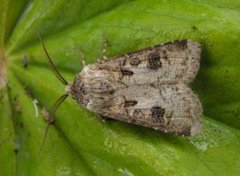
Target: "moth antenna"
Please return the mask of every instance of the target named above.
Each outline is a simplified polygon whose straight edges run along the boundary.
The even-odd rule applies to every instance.
[[[42,150],[47,136],[48,130],[51,124],[54,124],[54,119],[52,118],[56,111],[59,107],[65,100],[68,96],[68,94],[65,94],[63,95],[59,98],[57,100],[54,104],[51,110],[48,115],[49,115],[48,119],[47,120],[47,126],[45,131],[44,136],[40,149],[39,154]]]
[[[45,142],[47,135],[50,124],[51,123],[47,123],[47,127],[46,127],[43,140],[40,148],[39,152],[40,154],[42,150],[45,143]]]
[[[51,69],[55,75],[64,85],[68,85],[68,83],[58,71],[57,69],[53,63],[49,55],[45,46],[41,37],[39,33],[37,33],[38,36],[40,40],[42,46],[48,59],[48,63]]]

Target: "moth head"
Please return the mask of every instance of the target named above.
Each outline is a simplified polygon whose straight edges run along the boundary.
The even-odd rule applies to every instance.
[[[72,93],[71,89],[72,85],[72,83],[68,83],[65,87],[65,93],[69,95],[73,94]]]
[[[81,91],[78,90],[82,87],[80,87],[82,83],[82,80],[80,75],[77,75],[74,80],[73,82],[69,82],[66,86],[65,84],[65,93],[72,97],[73,99],[78,101],[81,96],[82,98],[81,94]]]

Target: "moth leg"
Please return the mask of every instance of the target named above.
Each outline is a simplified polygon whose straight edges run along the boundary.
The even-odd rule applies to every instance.
[[[103,36],[103,48],[102,53],[101,60],[107,60],[107,58],[106,54],[109,42],[108,43],[108,38],[106,33],[104,33]]]
[[[50,125],[54,125],[55,121],[53,117],[53,115],[54,115],[56,111],[59,107],[65,100],[68,96],[68,94],[65,94],[63,95],[59,98],[57,100],[54,104],[51,110],[49,111],[45,108],[43,109],[42,114],[44,118],[47,123],[47,126],[45,131],[43,140],[40,148],[40,153],[42,149],[46,139],[48,132],[48,128],[49,130]]]
[[[44,135],[43,139],[40,149],[39,153],[40,152],[41,152],[43,148],[48,132],[50,125],[54,125],[55,121],[51,114],[51,112],[44,107],[41,112],[42,115],[44,119],[47,123],[47,124]]]
[[[80,56],[83,67],[87,66],[86,62],[87,64],[86,59],[86,58],[81,49],[79,48],[76,49],[78,53]]]

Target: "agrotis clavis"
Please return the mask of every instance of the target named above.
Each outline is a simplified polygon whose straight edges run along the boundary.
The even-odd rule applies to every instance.
[[[202,107],[198,98],[188,86],[195,77],[198,72],[200,64],[201,44],[190,39],[186,39],[162,44],[122,55],[108,60],[103,60],[94,64],[85,66],[81,72],[77,74],[73,82],[67,82],[59,73],[52,62],[46,49],[42,41],[41,42],[47,56],[49,65],[57,77],[66,87],[66,92],[55,104],[51,112],[52,115],[69,94],[79,104],[89,110],[105,118],[115,119],[121,121],[158,130],[167,133],[174,133],[179,135],[192,136],[198,134],[201,130],[202,122],[201,124]],[[53,122],[51,119],[49,124]]]

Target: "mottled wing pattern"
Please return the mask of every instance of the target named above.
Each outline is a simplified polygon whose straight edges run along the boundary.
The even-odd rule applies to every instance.
[[[76,78],[72,87],[72,96],[82,105],[88,109],[102,116],[130,123],[147,127],[166,132],[187,135],[194,135],[200,132],[201,126],[201,122],[200,118],[202,113],[202,109],[201,104],[197,97],[187,85],[192,81],[198,72],[199,66],[201,48],[199,43],[191,40],[182,40],[173,42],[134,52],[99,63],[87,66]]]
[[[128,85],[136,84],[157,83],[164,84],[173,83],[181,81],[185,83],[191,82],[195,77],[198,71],[200,63],[199,64],[200,58],[201,47],[198,42],[191,40],[181,40],[167,43],[149,48],[126,54],[122,56],[117,57],[107,61],[100,64],[94,64],[93,66],[97,68],[102,68],[116,73],[115,75],[115,79],[120,80]]]
[[[106,96],[102,97],[97,94],[90,94],[92,95],[88,102],[87,107],[92,111],[94,111],[102,116],[111,118],[142,126],[149,127],[166,132],[187,135],[193,135],[198,133],[201,127],[200,118],[202,111],[201,104],[196,96],[189,87],[184,84],[177,84],[175,85],[162,85],[158,86],[148,85],[138,85],[117,89],[110,97]]]

